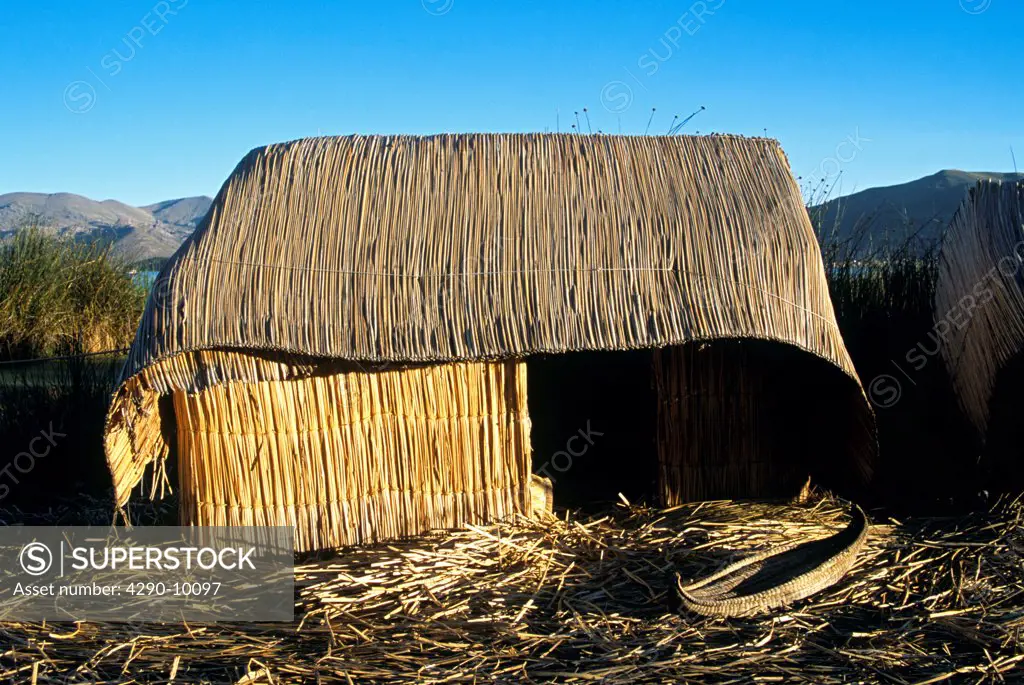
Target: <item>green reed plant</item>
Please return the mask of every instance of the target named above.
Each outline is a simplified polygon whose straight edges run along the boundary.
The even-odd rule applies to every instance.
[[[122,348],[130,344],[145,302],[145,290],[133,282],[131,265],[111,253],[109,246],[59,237],[41,227],[33,225],[19,230],[13,237],[0,243],[0,359],[35,357]]]

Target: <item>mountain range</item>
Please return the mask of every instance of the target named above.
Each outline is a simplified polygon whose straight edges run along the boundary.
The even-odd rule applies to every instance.
[[[169,200],[141,207],[135,207],[113,200],[96,201],[82,196],[68,193],[45,194],[41,193],[17,192],[0,195],[0,238],[6,237],[27,226],[38,225],[80,240],[97,240],[113,242],[115,251],[133,261],[159,260],[168,258],[192,232],[209,210],[212,199],[205,196],[192,197]]]
[[[811,208],[811,214],[826,239],[846,244],[854,254],[865,255],[885,246],[898,247],[905,246],[918,253],[937,246],[943,232],[969,190],[981,180],[1014,181],[1024,180],[1024,173],[968,172],[957,170],[945,170],[907,183],[868,189],[829,201]]]
[[[112,241],[117,252],[134,261],[166,259],[188,237],[209,210],[212,200],[205,196],[178,198],[136,208],[113,200],[95,201],[85,197],[68,193],[51,194],[16,192],[0,195],[0,238],[11,235],[20,228],[36,223],[79,239]],[[935,245],[968,190],[980,180],[1024,180],[1024,173],[972,172],[945,170],[908,183],[868,189],[811,207],[812,216],[828,238],[856,246],[856,252],[863,253],[886,244],[895,245],[909,244],[915,249],[926,249]]]

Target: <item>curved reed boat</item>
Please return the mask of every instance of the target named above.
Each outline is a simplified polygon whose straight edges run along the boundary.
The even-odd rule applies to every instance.
[[[848,572],[867,539],[868,521],[862,509],[853,504],[850,521],[846,528],[828,537],[809,542],[792,544],[758,553],[732,564],[704,579],[684,587],[680,581],[678,590],[683,605],[692,612],[706,616],[738,617],[755,615],[800,600],[835,584]]]

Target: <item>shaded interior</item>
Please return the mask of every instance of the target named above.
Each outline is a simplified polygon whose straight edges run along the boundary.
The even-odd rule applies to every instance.
[[[869,411],[856,383],[837,367],[792,345],[760,340],[721,340],[712,342],[693,343],[660,351],[656,356],[655,375],[659,390],[659,444],[661,451],[663,500],[669,505],[697,500],[792,497],[809,478],[831,490],[850,494],[867,480],[861,469],[869,464],[875,449]]]
[[[620,492],[629,500],[673,505],[681,502],[717,499],[794,497],[810,475],[815,483],[841,494],[861,497],[875,449],[870,412],[856,382],[832,364],[791,345],[759,340],[718,340],[648,351],[575,353],[531,358],[527,364],[534,472],[552,477],[557,506],[590,507],[616,501]]]
[[[875,449],[870,412],[856,382],[832,364],[791,345],[759,340],[717,340],[653,350],[584,352],[533,356],[526,360],[526,388],[532,470],[552,479],[555,505],[596,509],[618,501],[620,493],[633,503],[666,504],[697,500],[793,497],[809,476],[827,489],[857,498],[866,479],[861,467],[871,462]],[[165,441],[174,450],[173,410],[163,401]],[[315,375],[322,378],[345,372],[328,364],[316,369]],[[414,370],[416,366],[351,369],[347,372]]]
[[[982,462],[983,468],[983,481],[992,492],[1004,493],[1024,491],[1024,394],[1021,390],[1024,386],[1024,353],[1018,353],[999,371],[989,403],[989,422]]]
[[[527,386],[533,456],[533,472],[552,478],[555,505],[582,508],[596,508],[618,501],[620,492],[631,502],[654,501],[657,471],[655,396],[651,378],[652,350],[592,351],[533,356],[527,359]]]

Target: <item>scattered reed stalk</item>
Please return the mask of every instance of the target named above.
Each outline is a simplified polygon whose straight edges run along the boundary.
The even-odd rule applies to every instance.
[[[845,504],[825,500],[808,507],[728,502],[703,503],[666,510],[628,509],[594,517],[520,521],[400,542],[354,548],[337,557],[304,563],[299,569],[296,624],[0,623],[0,680],[48,682],[168,682],[173,671],[180,682],[282,683],[320,681],[412,683],[546,682],[569,683],[759,682],[850,683],[1010,683],[1020,679],[1024,654],[1022,503],[1017,499],[962,518],[892,520],[874,526],[855,567],[837,585],[762,619],[708,619],[676,610],[675,582],[697,579],[754,550],[825,535],[841,527]]]

